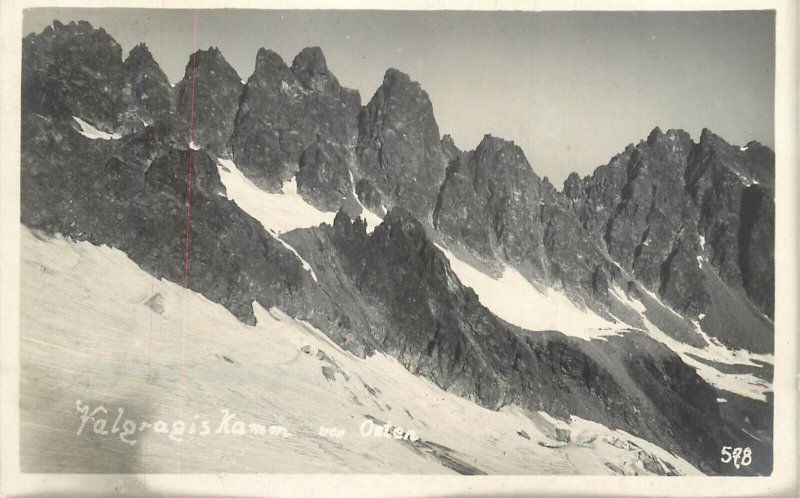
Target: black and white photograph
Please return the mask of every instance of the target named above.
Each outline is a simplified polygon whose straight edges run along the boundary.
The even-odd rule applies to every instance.
[[[303,476],[317,484],[296,496],[456,496],[491,477],[531,484],[559,476],[620,478],[659,478],[644,495],[715,495],[715,486],[686,489],[682,477],[748,477],[728,491],[797,492],[768,480],[797,470],[796,285],[796,155],[779,89],[785,69],[778,62],[787,11],[772,4],[736,9],[587,10],[412,8],[274,8],[268,2],[257,8],[225,5],[32,6],[10,13],[21,32],[4,51],[18,52],[19,78],[2,88],[19,101],[3,127],[5,149],[3,169],[18,193],[4,199],[3,231],[14,234],[14,253],[4,252],[4,281],[14,264],[14,318],[3,325],[4,340],[14,334],[14,393],[3,398],[3,435],[13,431],[15,447],[2,443],[20,475],[40,476],[28,495],[82,492],[46,484],[48,475],[91,479],[118,475],[85,495],[284,496],[280,488],[236,492],[197,483],[230,475]],[[318,483],[338,478],[395,476],[394,485],[338,487]],[[403,486],[449,476],[456,485],[425,494]]]

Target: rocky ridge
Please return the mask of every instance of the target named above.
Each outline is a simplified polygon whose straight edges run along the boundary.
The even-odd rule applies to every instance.
[[[559,288],[576,301],[609,317],[608,289],[614,284],[633,294],[649,289],[689,320],[696,319],[716,338],[733,346],[771,352],[773,311],[774,153],[755,142],[738,149],[705,130],[697,144],[684,132],[654,130],[645,142],[632,146],[584,179],[571,175],[561,192],[535,174],[518,146],[487,135],[474,151],[460,152],[448,137],[440,138],[428,95],[406,75],[390,68],[370,104],[362,108],[358,94],[339,85],[318,48],[303,50],[289,68],[274,52],[260,50],[254,73],[244,85],[216,48],[197,52],[194,82],[191,57],[183,80],[172,89],[144,45],[137,46],[123,62],[120,47],[104,32],[85,23],[57,24],[23,40],[22,222],[33,228],[120,248],[152,275],[183,283],[188,155],[193,154],[188,286],[251,323],[252,301],[278,307],[325,330],[337,343],[361,356],[383,350],[441,386],[493,409],[512,402],[561,416],[574,413],[651,438],[710,472],[722,471],[715,457],[720,441],[739,440],[719,414],[714,391],[671,351],[640,333],[586,343],[559,334],[524,331],[497,319],[460,283],[434,242],[442,242],[484,264],[489,272],[514,265],[536,286]],[[294,179],[302,196],[322,210],[340,210],[333,225],[292,232],[283,237],[311,263],[320,281],[313,280],[290,251],[226,196],[215,161],[218,156],[232,157],[253,182],[273,193]],[[71,117],[77,116],[101,130],[122,135],[118,140],[87,140]],[[363,221],[350,219],[361,211],[360,203],[386,220],[369,235]],[[195,87],[194,151],[190,152],[187,133],[192,82]],[[725,316],[733,304],[745,303],[739,316]]]

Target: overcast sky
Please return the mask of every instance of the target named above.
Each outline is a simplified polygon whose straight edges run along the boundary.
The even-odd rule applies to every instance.
[[[199,10],[197,48],[218,47],[244,80],[252,73],[257,49],[263,46],[278,52],[288,64],[305,46],[321,46],[331,70],[343,85],[359,90],[366,105],[390,66],[406,72],[430,94],[441,134],[451,134],[458,148],[473,149],[486,132],[518,143],[539,175],[548,177],[559,187],[571,170],[586,175],[631,143],[646,137],[653,127],[686,129],[696,140],[705,126],[735,145],[755,139],[773,147],[774,55],[774,13],[770,11],[746,12],[618,12],[288,11]],[[27,9],[23,23],[24,33],[39,32],[53,21],[87,20],[96,27],[103,26],[121,45],[125,55],[137,43],[144,40],[173,84],[182,76],[193,45],[194,10],[56,9]]]

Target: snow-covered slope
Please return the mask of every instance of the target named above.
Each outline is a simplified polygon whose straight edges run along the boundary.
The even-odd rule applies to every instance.
[[[73,115],[73,118],[81,128],[80,134],[90,139],[114,140],[121,138],[121,134],[103,132],[85,121]]]
[[[447,256],[451,267],[463,284],[472,288],[478,296],[481,303],[497,316],[510,323],[529,330],[554,330],[585,339],[599,338],[618,333],[627,326],[613,323],[604,319],[588,309],[579,307],[563,294],[551,289],[544,293],[537,289],[514,268],[505,266],[501,277],[496,279],[484,273],[458,258],[446,248],[436,245]]]
[[[257,326],[243,325],[221,306],[175,284],[148,276],[118,250],[44,236],[22,227],[21,383],[22,463],[24,471],[99,472],[293,472],[428,473],[595,474],[663,472],[671,467],[683,474],[698,473],[688,463],[639,438],[576,418],[569,424],[511,406],[496,413],[445,392],[423,378],[412,375],[395,360],[380,354],[363,360],[341,350],[321,332],[274,309],[255,308]],[[360,429],[386,423],[401,435],[415,433],[417,441],[362,435]],[[93,410],[102,405],[108,410],[106,428],[100,427],[102,410],[80,430],[79,405]],[[236,434],[236,420],[273,429],[272,435]],[[120,429],[128,421],[143,429],[126,436],[133,446],[122,440]],[[334,436],[320,436],[320,427],[335,428]],[[222,409],[235,416],[225,424]],[[210,434],[202,434],[202,422],[209,423]]]
[[[245,177],[232,161],[228,159],[218,159],[220,179],[226,188],[227,197],[235,202],[247,213],[261,223],[265,230],[296,256],[300,261],[304,269],[309,272],[316,282],[317,277],[309,263],[302,258],[296,250],[280,237],[280,234],[299,228],[304,228],[318,225],[322,223],[332,224],[335,213],[319,211],[300,197],[297,193],[295,179],[284,184],[283,192],[279,194],[268,193],[258,187]]]
[[[320,211],[306,201],[297,193],[295,179],[284,184],[282,193],[269,193],[259,188],[248,179],[244,175],[236,166],[234,162],[228,159],[219,159],[218,163],[219,167],[220,179],[226,188],[228,197],[233,200],[244,210],[259,221],[270,233],[281,234],[299,228],[304,228],[316,226],[322,223],[332,224],[336,213]]]
[[[773,355],[755,354],[745,350],[731,350],[704,333],[699,323],[694,322],[695,332],[702,338],[706,345],[702,347],[696,347],[674,339],[662,331],[647,318],[645,305],[639,300],[630,299],[618,286],[613,286],[609,291],[617,300],[635,310],[643,321],[646,330],[653,338],[666,345],[680,356],[685,363],[695,368],[700,376],[710,384],[719,389],[757,400],[766,401],[766,393],[773,389],[770,383],[751,374],[724,372],[711,365],[744,366],[762,368],[766,364],[774,364]],[[649,297],[665,309],[675,313],[653,294],[648,292]]]
[[[475,291],[483,305],[499,317],[515,325],[531,330],[554,330],[585,339],[599,338],[631,329],[631,325],[621,320],[612,323],[587,309],[579,307],[564,295],[551,289],[544,293],[537,289],[512,267],[504,266],[501,278],[493,278],[460,259],[442,246],[438,246],[448,258],[451,267],[461,281]],[[641,318],[645,332],[680,355],[684,362],[693,367],[704,380],[719,389],[766,402],[766,394],[773,389],[770,383],[750,373],[736,373],[715,368],[713,364],[761,368],[766,364],[774,364],[773,355],[755,354],[745,350],[732,350],[705,334],[698,323],[694,323],[695,332],[701,337],[705,347],[694,347],[671,337],[646,318],[646,306],[639,300],[630,299],[619,287],[614,286],[610,290],[611,295]],[[672,313],[680,320],[685,320],[659,300],[654,294],[648,293],[650,300]]]

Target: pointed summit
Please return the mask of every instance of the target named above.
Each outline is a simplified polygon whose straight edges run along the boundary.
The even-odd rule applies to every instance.
[[[124,64],[129,75],[139,79],[143,77],[155,78],[161,82],[165,83],[169,86],[168,80],[160,66],[155,60],[151,52],[144,42],[142,42],[133,47],[125,60]]]
[[[314,89],[321,92],[340,93],[340,86],[338,81],[332,73],[328,69],[324,55],[319,47],[309,47],[302,50],[295,58],[291,66],[291,70],[305,87]]]
[[[147,58],[148,59],[154,59],[150,51],[145,42],[140,42],[132,48],[129,52],[128,59],[136,57],[140,57],[143,59]]]
[[[258,51],[256,57],[255,72],[261,74],[267,72],[276,70],[280,71],[284,71],[289,69],[282,57],[274,51],[262,47]]]
[[[360,141],[357,147],[362,173],[372,184],[387,195],[388,206],[403,206],[420,219],[429,219],[435,205],[438,189],[443,180],[448,157],[440,139],[438,126],[434,117],[432,104],[427,93],[405,73],[392,68],[386,71],[383,82],[359,117]]]
[[[445,179],[439,190],[436,208],[433,214],[434,227],[440,231],[447,240],[456,241],[480,261],[489,262],[499,260],[511,264],[525,274],[535,274],[541,277],[548,275],[544,261],[540,187],[541,181],[531,167],[520,148],[512,142],[487,134],[473,151],[468,152],[451,162]]]
[[[237,164],[243,173],[259,187],[272,192],[280,191],[282,183],[296,176],[299,194],[320,209],[333,211],[340,207],[343,197],[352,196],[351,166],[355,161],[351,145],[356,142],[356,116],[361,107],[358,93],[342,87],[328,69],[322,51],[317,47],[303,49],[295,58],[290,69],[278,53],[262,47],[257,53],[254,73],[249,78],[242,97],[233,135],[230,142]]]
[[[131,50],[124,63],[128,83],[130,87],[131,102],[133,121],[128,123],[132,128],[141,128],[141,121],[150,124],[158,120],[168,121],[170,110],[171,87],[169,80],[153,57],[150,51],[144,43],[140,43]]]
[[[663,131],[657,126],[652,129],[647,138],[647,143],[652,146],[659,138],[663,136]]]
[[[701,135],[699,141],[700,144],[707,144],[709,145],[720,142],[727,143],[717,135],[713,131],[708,128],[702,128]]]
[[[306,47],[294,58],[291,68],[296,74],[303,73],[307,73],[312,76],[323,75],[330,75],[323,52],[319,47]]]
[[[227,143],[232,132],[243,84],[235,69],[227,62],[218,48],[210,47],[206,50],[200,50],[189,56],[184,77],[175,87],[176,129],[183,135],[178,139],[188,147],[190,140],[188,134],[191,126],[193,136],[191,141],[198,147],[207,148],[221,155],[227,155]],[[194,120],[190,127],[192,115]]]
[[[220,50],[216,47],[211,46],[206,50],[199,49],[194,53],[189,56],[185,69],[184,79],[190,79],[193,71],[197,72],[202,68],[212,70],[220,70],[225,72],[227,76],[232,74],[239,81],[239,77],[235,70],[227,61]]]
[[[415,84],[419,87],[419,83],[412,81],[409,75],[397,69],[389,67],[385,72],[383,81],[383,85],[388,87],[403,86],[407,86]]]

